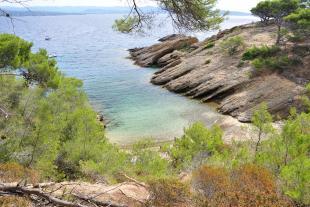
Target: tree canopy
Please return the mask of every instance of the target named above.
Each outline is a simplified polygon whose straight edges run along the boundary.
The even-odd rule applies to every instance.
[[[172,21],[173,25],[180,30],[191,31],[200,31],[216,29],[220,26],[219,25],[224,19],[219,10],[214,8],[218,0],[152,0],[157,3],[160,9],[165,12]],[[151,27],[153,22],[154,14],[147,13],[142,10],[139,6],[137,0],[130,0],[131,5],[131,9],[130,13],[126,16],[120,19],[116,20],[113,27],[117,30],[121,32],[127,33],[137,31],[142,31],[144,28]]]
[[[285,21],[285,17],[297,11],[301,6],[306,4],[303,3],[299,0],[266,0],[257,4],[257,6],[251,9],[252,14],[261,18],[262,22],[267,23],[271,20],[273,20],[275,24],[276,24],[278,28],[276,44],[279,44],[281,40],[282,36],[281,30],[283,25]]]

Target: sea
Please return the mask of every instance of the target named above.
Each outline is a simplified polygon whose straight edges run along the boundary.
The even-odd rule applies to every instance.
[[[203,121],[207,126],[211,126],[220,117],[214,106],[194,100],[172,93],[161,87],[149,83],[153,73],[159,69],[153,68],[144,68],[134,65],[133,61],[129,59],[128,49],[152,45],[161,37],[178,32],[165,17],[160,17],[151,29],[139,34],[123,34],[113,30],[112,26],[115,19],[121,17],[126,14],[86,14],[80,15],[32,16],[16,17],[13,22],[5,18],[0,18],[0,33],[12,33],[34,43],[33,51],[37,51],[40,48],[45,48],[51,56],[55,57],[62,72],[68,76],[78,78],[84,81],[84,89],[87,94],[91,104],[98,113],[103,114],[107,123],[106,135],[112,142],[120,144],[129,144],[144,139],[152,139],[156,141],[167,141],[182,136],[184,129],[198,121]],[[253,16],[228,16],[220,28],[224,29],[255,21]],[[216,33],[217,31],[188,34],[195,36],[201,40]],[[49,41],[45,40],[49,36]]]

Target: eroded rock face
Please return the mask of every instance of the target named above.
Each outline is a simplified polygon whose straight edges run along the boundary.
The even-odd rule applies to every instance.
[[[272,45],[275,40],[276,27],[272,25],[268,26],[260,26],[256,24],[248,24],[223,31],[201,42],[197,43],[196,39],[189,37],[179,36],[173,36],[164,38],[163,42],[146,48],[132,50],[131,55],[138,65],[145,66],[156,66],[161,67],[154,75],[151,80],[152,84],[161,85],[173,92],[182,94],[191,98],[199,99],[204,102],[212,101],[216,101],[219,105],[218,109],[221,113],[230,115],[243,122],[250,122],[254,110],[263,102],[267,103],[271,113],[280,117],[285,117],[288,113],[290,106],[300,106],[300,97],[304,94],[305,90],[304,83],[309,82],[310,76],[309,53],[307,57],[303,57],[303,65],[295,66],[286,70],[281,73],[277,72],[252,77],[254,67],[248,62],[240,62],[243,51],[231,56],[223,53],[220,47],[220,43],[227,38],[238,35],[242,37],[247,47],[265,45]],[[180,44],[189,43],[194,50],[189,52],[180,51]],[[215,46],[207,46],[211,41]]]
[[[135,64],[136,64],[142,67],[149,67],[157,65],[158,65],[159,58],[160,59],[166,55],[178,50],[189,47],[193,44],[198,42],[198,39],[193,37],[181,36],[166,36],[168,37],[161,39],[162,43],[156,44],[150,47],[139,48],[131,49],[129,50],[131,57],[135,60]]]

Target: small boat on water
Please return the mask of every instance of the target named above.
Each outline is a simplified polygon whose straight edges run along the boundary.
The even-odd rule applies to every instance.
[[[52,58],[56,58],[58,56],[54,54],[52,54],[47,57]]]
[[[51,40],[52,39],[48,36],[46,36],[45,39],[47,41]]]

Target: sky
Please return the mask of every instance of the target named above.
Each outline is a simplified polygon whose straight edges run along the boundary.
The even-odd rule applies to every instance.
[[[121,6],[128,6],[127,1],[128,0],[31,0],[27,0],[26,6],[31,6],[98,6],[102,7]],[[247,12],[259,2],[261,0],[218,0],[218,8],[223,10],[238,11]],[[157,4],[153,2],[155,1],[149,0],[138,0],[140,6],[154,6]],[[1,5],[6,6],[3,2]]]

